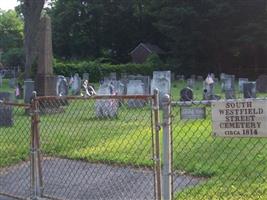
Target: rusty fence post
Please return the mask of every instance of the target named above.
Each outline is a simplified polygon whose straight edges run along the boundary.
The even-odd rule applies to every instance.
[[[32,200],[36,200],[42,197],[43,188],[42,173],[41,163],[40,146],[39,124],[40,118],[39,113],[38,102],[36,92],[33,92],[33,97],[31,103],[31,107],[30,111],[31,117],[31,157],[30,161],[31,169],[31,190],[32,190],[31,194],[31,198]]]
[[[171,122],[171,103],[170,96],[166,93],[162,99],[163,121],[163,169],[162,186],[163,192],[162,190],[163,199],[166,200],[171,200],[172,198],[172,172],[171,161],[172,163],[171,157],[172,159],[171,152],[171,143],[172,145],[171,138],[171,126],[170,128]]]
[[[157,193],[156,199],[161,200],[162,196],[161,191],[161,168],[160,149],[160,128],[159,105],[159,92],[157,89],[155,90],[154,91],[153,105],[154,117],[154,123],[155,135],[154,139],[155,149],[154,161],[155,169],[155,173],[156,195]]]

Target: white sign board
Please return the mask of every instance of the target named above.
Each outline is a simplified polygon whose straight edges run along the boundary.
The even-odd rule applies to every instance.
[[[181,107],[180,112],[180,118],[183,119],[205,119],[206,115],[206,112],[205,107],[198,107],[194,108],[186,107]]]
[[[214,136],[229,137],[267,137],[267,100],[236,100],[234,101],[220,101],[212,103],[212,120],[213,132]]]

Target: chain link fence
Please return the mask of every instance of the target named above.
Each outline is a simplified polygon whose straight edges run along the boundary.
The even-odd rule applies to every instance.
[[[152,96],[133,97],[131,98],[98,96],[94,98],[88,98],[70,97],[66,98],[48,97],[41,97],[37,99],[40,116],[40,150],[42,157],[40,174],[43,180],[39,184],[42,195],[47,198],[58,199],[155,199],[155,189],[154,180],[155,176],[153,156],[153,133],[152,100]]]
[[[198,101],[182,102],[178,101],[171,104],[172,150],[172,190],[174,199],[231,199],[267,199],[266,179],[267,171],[267,141],[263,138],[255,138],[215,137],[212,133],[212,111],[211,104],[217,101]],[[220,100],[225,103],[228,100]]]
[[[0,101],[0,195],[10,196],[19,199],[25,199],[31,196],[30,173],[30,145],[29,147],[31,132],[31,119],[29,113],[28,114],[29,105],[19,104],[15,103],[11,103]]]

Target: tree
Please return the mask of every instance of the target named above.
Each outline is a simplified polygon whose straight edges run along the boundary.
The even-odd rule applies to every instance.
[[[7,11],[1,11],[0,9],[0,48],[2,49],[3,53],[1,61],[5,65],[22,65],[23,63],[22,55],[23,55],[22,49],[23,43],[23,22],[18,16],[16,12],[11,10]]]
[[[25,64],[25,78],[29,78],[32,65],[36,56],[37,38],[39,28],[41,13],[44,6],[45,0],[20,0],[21,4],[21,8],[24,18],[24,34],[25,36],[24,41],[25,57],[26,55]]]

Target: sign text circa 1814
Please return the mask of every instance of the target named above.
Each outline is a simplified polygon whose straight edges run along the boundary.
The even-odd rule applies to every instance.
[[[234,101],[220,101],[212,103],[212,119],[213,133],[215,136],[230,137],[267,137],[267,122],[266,124],[267,116],[267,100],[236,100]]]

